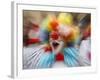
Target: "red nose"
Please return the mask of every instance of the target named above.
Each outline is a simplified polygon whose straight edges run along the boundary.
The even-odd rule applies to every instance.
[[[55,31],[51,33],[51,37],[53,40],[57,40],[59,37],[58,32],[55,32]]]

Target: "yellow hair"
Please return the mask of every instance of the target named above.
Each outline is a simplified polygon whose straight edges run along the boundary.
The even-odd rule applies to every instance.
[[[73,23],[73,16],[69,13],[61,13],[57,16],[59,17],[57,18],[59,23],[65,25],[72,25]]]

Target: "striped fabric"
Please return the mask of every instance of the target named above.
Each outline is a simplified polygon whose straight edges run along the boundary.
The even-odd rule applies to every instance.
[[[73,67],[81,65],[79,63],[79,54],[78,56],[79,53],[77,49],[73,47],[67,47],[69,48],[65,48],[63,51],[64,55],[64,60],[65,64],[69,67]]]

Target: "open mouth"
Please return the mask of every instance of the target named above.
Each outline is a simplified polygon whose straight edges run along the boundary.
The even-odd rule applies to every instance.
[[[57,42],[52,42],[52,45],[55,50],[59,45],[59,43]]]

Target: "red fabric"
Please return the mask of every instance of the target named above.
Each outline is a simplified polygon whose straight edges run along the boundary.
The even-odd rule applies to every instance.
[[[64,57],[62,53],[58,53],[56,56],[56,61],[63,61],[64,59]]]
[[[45,47],[45,52],[50,51],[52,51],[52,48],[50,47]]]
[[[32,38],[34,39],[28,39],[27,43],[30,44],[37,43],[41,41],[37,38]]]

